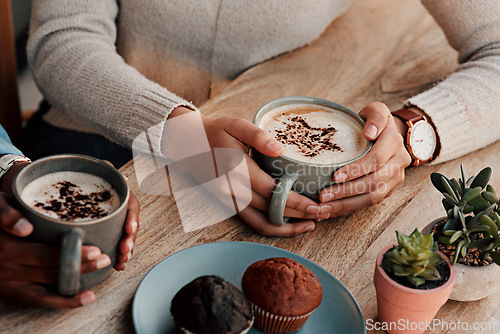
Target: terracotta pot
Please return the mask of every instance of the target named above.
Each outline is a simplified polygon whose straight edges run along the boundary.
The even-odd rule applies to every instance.
[[[500,277],[500,266],[493,264],[485,266],[469,266],[458,263],[455,264],[456,274],[456,279],[451,293],[449,299],[457,301],[473,301],[482,299],[494,293],[500,289],[500,280],[497,278]],[[446,217],[442,217],[433,221],[422,230],[422,234],[430,234],[435,224],[447,218]]]
[[[392,280],[380,266],[384,254],[394,246],[392,245],[382,250],[379,254],[376,261],[374,278],[374,282],[377,294],[378,316],[378,320],[382,326],[388,326],[386,332],[391,334],[410,333],[414,334],[423,333],[441,307],[447,301],[455,279],[455,269],[445,255],[440,252],[437,253],[446,261],[450,269],[450,276],[447,282],[441,286],[433,289],[426,290],[410,288],[402,285]]]

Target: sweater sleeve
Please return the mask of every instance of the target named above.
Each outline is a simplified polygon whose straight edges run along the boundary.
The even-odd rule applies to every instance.
[[[44,97],[57,109],[87,124],[107,138],[130,149],[135,138],[150,127],[158,125],[161,130],[168,115],[175,107],[182,105],[197,110],[193,105],[172,93],[163,87],[148,79],[131,66],[127,64],[118,53],[115,45],[117,32],[116,23],[118,8],[116,0],[34,0],[33,5],[30,32],[27,50],[29,63],[35,80]],[[155,152],[160,152],[161,131],[149,131],[150,139]]]
[[[458,70],[429,90],[424,92],[405,101],[405,106],[417,106],[426,113],[432,120],[436,127],[441,146],[440,154],[435,158],[434,163],[443,162],[466,154],[488,145],[500,139],[500,118],[497,110],[500,93],[500,0],[478,0],[474,1],[456,0],[422,0],[423,4],[432,15],[443,30],[451,46],[459,52],[459,65]]]

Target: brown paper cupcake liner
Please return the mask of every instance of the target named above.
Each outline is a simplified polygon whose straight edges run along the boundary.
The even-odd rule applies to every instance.
[[[287,333],[297,331],[301,328],[308,319],[314,310],[304,315],[298,316],[281,316],[270,313],[262,309],[253,303],[251,302],[252,307],[254,314],[255,320],[254,327],[266,333],[275,334],[283,333]]]
[[[252,317],[252,320],[250,324],[247,328],[240,332],[235,334],[247,334],[250,330],[252,327],[254,323],[254,317]],[[182,333],[187,334],[197,334],[195,333],[190,331],[183,327],[180,328],[180,329]]]

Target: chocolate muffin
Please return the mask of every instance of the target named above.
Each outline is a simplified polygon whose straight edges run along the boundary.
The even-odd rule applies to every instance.
[[[318,279],[311,271],[301,264],[289,258],[272,258],[256,262],[249,266],[243,275],[242,284],[243,291],[252,304],[255,317],[255,327],[267,333],[286,333],[299,330],[307,320],[313,311],[320,305],[322,298],[322,288]]]
[[[253,316],[251,306],[243,293],[232,284],[217,276],[202,276],[197,278],[179,290],[172,300],[170,311],[179,330],[184,333],[203,334],[244,334],[249,330],[253,322]]]

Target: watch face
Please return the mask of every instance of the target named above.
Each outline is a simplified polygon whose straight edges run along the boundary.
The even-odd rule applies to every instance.
[[[435,150],[436,146],[436,135],[432,126],[428,122],[424,121],[418,121],[414,126],[410,135],[409,143],[416,159],[423,161],[425,161],[431,158]]]

